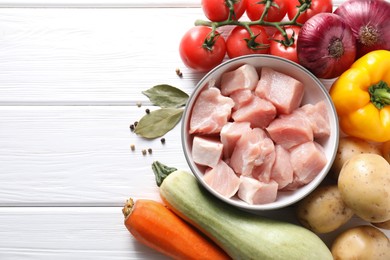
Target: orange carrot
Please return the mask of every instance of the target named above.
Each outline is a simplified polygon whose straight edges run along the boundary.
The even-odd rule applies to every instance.
[[[161,203],[152,200],[140,199],[135,201],[130,198],[126,203],[123,209],[123,213],[125,217],[125,226],[135,238],[140,242],[166,255],[175,259],[201,259],[220,260],[231,259],[226,253],[215,244],[209,240],[166,207]]]

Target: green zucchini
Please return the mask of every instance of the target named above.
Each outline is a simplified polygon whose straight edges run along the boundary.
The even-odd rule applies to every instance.
[[[333,259],[331,252],[322,240],[314,233],[303,227],[289,223],[270,219],[237,209],[232,206],[225,203],[211,195],[207,190],[202,187],[191,173],[173,168],[167,167],[158,162],[154,162],[152,167],[157,177],[161,173],[165,174],[165,178],[161,181],[160,189],[160,194],[165,203],[177,214],[203,232],[223,249],[234,259],[256,259],[265,260],[269,259],[278,260],[290,260],[294,259],[301,260],[322,260]]]

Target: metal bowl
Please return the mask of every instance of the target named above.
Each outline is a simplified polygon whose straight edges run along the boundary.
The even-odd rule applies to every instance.
[[[302,66],[283,58],[269,55],[248,55],[229,60],[216,67],[204,76],[198,83],[186,106],[182,121],[182,143],[184,154],[190,168],[200,184],[206,188],[214,196],[227,203],[244,210],[255,211],[260,211],[278,209],[288,206],[302,199],[314,190],[323,180],[328,173],[334,160],[338,145],[339,135],[339,131],[337,114],[335,108],[327,90],[319,79]],[[303,83],[304,87],[304,96],[301,104],[313,103],[323,100],[325,101],[329,119],[331,132],[329,137],[319,143],[324,147],[327,163],[320,173],[309,183],[293,191],[279,191],[276,201],[267,204],[251,205],[241,200],[236,196],[231,198],[227,198],[221,195],[206,184],[202,177],[206,168],[198,165],[193,161],[191,152],[193,140],[193,135],[189,134],[190,118],[194,104],[198,96],[205,87],[207,87],[209,82],[215,81],[216,86],[218,86],[222,74],[233,70],[245,64],[250,64],[258,69],[265,66],[291,76]]]

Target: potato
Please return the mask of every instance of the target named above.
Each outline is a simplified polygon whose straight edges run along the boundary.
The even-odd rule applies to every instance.
[[[337,179],[339,175],[340,170],[345,162],[354,155],[364,153],[382,154],[381,149],[376,145],[365,140],[350,136],[340,137],[337,153],[333,164],[331,170],[331,177]]]
[[[347,222],[353,215],[353,211],[347,207],[341,198],[337,185],[328,185],[324,186],[320,186],[305,198],[297,203],[296,214],[299,221],[303,226],[317,233],[327,233],[335,230]]]
[[[377,227],[383,229],[385,229],[390,230],[390,220],[387,221],[375,223],[370,223]]]
[[[384,143],[382,145],[382,155],[390,164],[390,141],[388,141]]]
[[[363,225],[346,230],[336,237],[331,247],[331,251],[333,256],[335,260],[386,260],[390,259],[390,242],[386,235],[381,231],[374,227],[366,225]]]
[[[358,154],[349,159],[344,165],[340,172],[340,175],[338,181],[338,187],[342,198],[346,205],[353,210],[355,214],[364,220],[375,223],[390,220],[390,165],[382,156],[375,154]]]

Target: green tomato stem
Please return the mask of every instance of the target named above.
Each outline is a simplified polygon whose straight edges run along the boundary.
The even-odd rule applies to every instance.
[[[266,0],[265,4],[265,8],[259,20],[263,21],[265,16],[268,14],[269,9],[271,6],[273,1]]]
[[[235,14],[234,9],[235,0],[225,0],[225,4],[226,4],[229,10],[229,13],[228,20],[231,20],[235,18]]]

